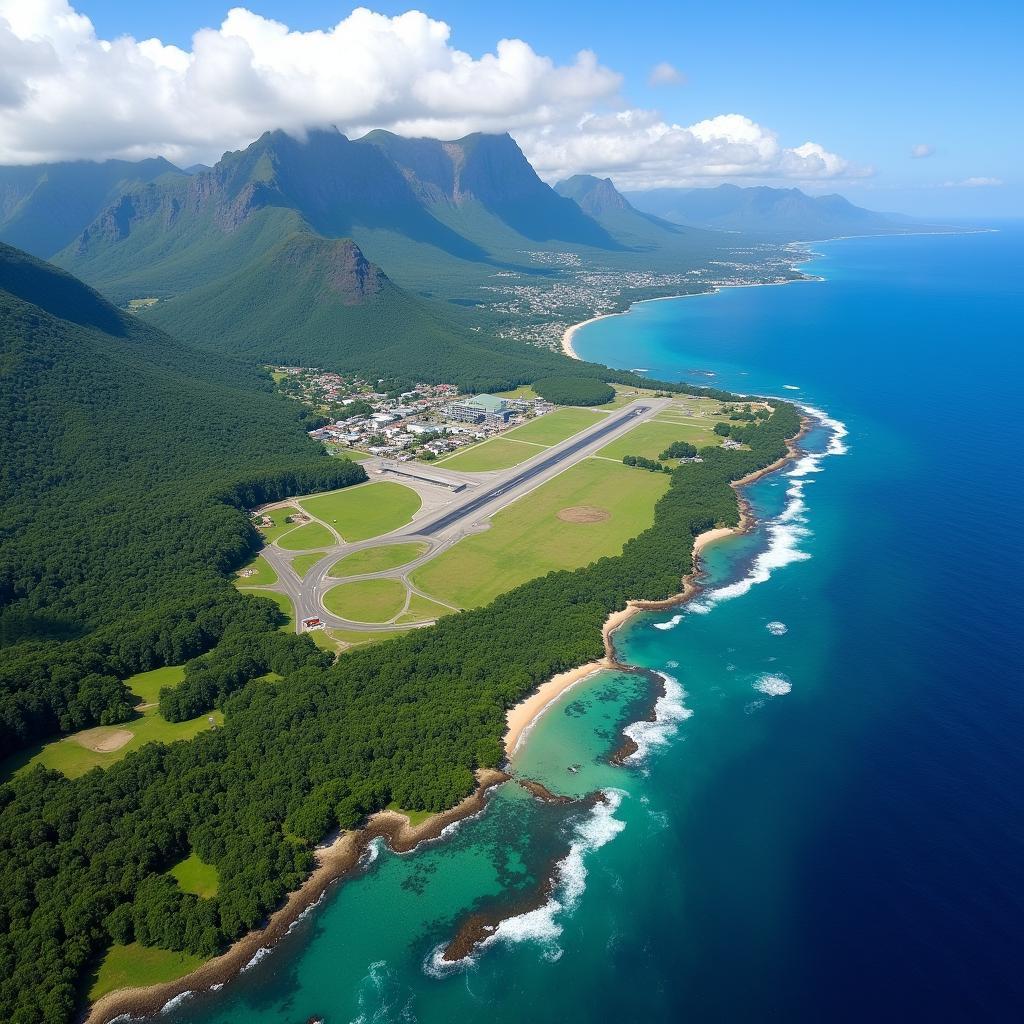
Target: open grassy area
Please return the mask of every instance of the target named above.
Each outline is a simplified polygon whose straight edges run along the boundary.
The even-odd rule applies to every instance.
[[[339,560],[331,569],[329,575],[336,577],[354,576],[386,571],[412,561],[426,550],[427,545],[421,542],[411,542],[402,544],[383,545],[358,551]]]
[[[666,474],[643,473],[605,460],[586,459],[497,514],[489,530],[466,538],[416,571],[411,578],[419,589],[460,607],[476,607],[530,579],[556,569],[578,568],[602,556],[618,554],[625,541],[652,525],[654,504],[670,485]]]
[[[429,600],[418,594],[412,593],[408,610],[395,621],[400,624],[433,620],[453,613],[453,609],[437,602]]]
[[[715,420],[710,418],[697,422],[693,420],[672,422],[658,418],[639,424],[597,452],[600,457],[620,460],[627,455],[637,455],[655,460],[673,441],[686,441],[700,447],[720,444],[721,438],[714,433]]]
[[[291,566],[301,578],[327,553],[323,551],[317,551],[297,556],[291,560]]]
[[[324,606],[334,614],[351,621],[371,623],[386,623],[403,609],[407,592],[405,585],[396,579],[383,578],[356,581],[339,585],[328,591],[324,598]]]
[[[111,947],[102,961],[88,989],[88,998],[93,1001],[110,992],[127,987],[141,987],[174,980],[191,972],[203,963],[203,958],[192,954],[165,950],[144,946],[138,943],[126,945],[115,944]]]
[[[178,740],[191,738],[210,727],[210,716],[218,726],[224,723],[221,711],[214,711],[185,722],[169,723],[162,717],[155,706],[141,713],[138,717],[121,724],[91,728],[18,753],[0,765],[0,779],[15,771],[22,771],[39,763],[74,779],[95,767],[107,768],[146,743],[156,741],[168,743]],[[122,738],[126,741],[111,750],[99,750],[91,748],[118,744]]]
[[[278,546],[286,550],[295,551],[305,551],[330,546],[337,543],[336,539],[326,527],[320,523],[310,522],[295,529],[281,536],[277,541]]]
[[[515,389],[510,391],[495,392],[495,396],[510,399],[520,399],[531,400],[540,397],[538,393],[533,389],[531,385],[522,385]]]
[[[278,577],[272,566],[261,555],[257,555],[247,563],[236,574],[236,585],[243,587],[252,586],[265,586],[277,583]],[[252,574],[242,575],[246,570],[253,570]]]
[[[550,446],[562,441],[605,418],[606,414],[593,409],[579,408],[562,408],[539,417],[509,431],[502,436],[509,439]]]
[[[273,525],[268,527],[259,527],[260,531],[268,543],[272,543],[284,533],[294,528],[293,524],[286,521],[295,514],[296,509],[288,506],[261,512],[260,515],[272,519]]]
[[[279,592],[254,588],[245,592],[251,595],[269,599],[275,603],[288,620],[280,628],[284,631],[292,631],[295,627],[295,621],[294,608],[290,598],[286,595]]]
[[[618,384],[611,384],[616,393],[615,398],[609,402],[596,407],[605,410],[615,410],[623,407],[641,398],[654,396],[657,392],[653,390]]]
[[[132,676],[125,680],[125,684],[139,699],[139,704],[151,704],[156,703],[159,697],[159,693],[162,688],[176,686],[184,677],[184,666],[168,666]]]
[[[437,464],[453,470],[465,472],[487,472],[513,467],[541,453],[545,446],[521,442],[498,436],[476,445],[457,452],[441,460]]]
[[[361,646],[389,639],[396,636],[404,635],[408,630],[393,630],[384,629],[370,632],[342,629],[331,629],[326,631],[341,644],[351,647]]]
[[[219,875],[216,867],[202,861],[196,853],[192,852],[189,856],[171,868],[168,873],[176,880],[179,886],[184,892],[191,893],[204,898],[210,898],[216,895],[219,887]]]
[[[436,812],[421,810],[407,810],[398,806],[394,801],[387,805],[386,809],[400,814],[408,818],[411,825],[415,827],[421,824],[432,816]]]
[[[390,532],[410,522],[421,505],[421,499],[415,491],[401,484],[385,481],[380,481],[302,499],[301,504],[312,515],[330,524],[346,541],[355,542]]]

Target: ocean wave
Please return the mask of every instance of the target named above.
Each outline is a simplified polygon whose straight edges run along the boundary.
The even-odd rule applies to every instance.
[[[667,743],[677,730],[679,724],[692,716],[693,712],[684,705],[685,692],[679,681],[666,673],[658,672],[664,683],[664,691],[658,698],[655,704],[653,721],[640,721],[632,723],[623,730],[624,735],[632,740],[638,748],[624,760],[624,763],[636,764],[645,760],[652,749]]]
[[[781,386],[787,390],[792,390],[796,391],[801,389],[799,386],[788,384],[786,384]]]
[[[662,630],[670,630],[677,626],[682,621],[684,617],[683,613],[677,613],[665,622],[655,623],[652,624],[655,629]]]
[[[271,947],[260,947],[253,956],[241,969],[242,972],[249,970],[260,962],[272,952]]]
[[[780,636],[785,635],[788,631],[788,627],[783,623],[779,621],[772,621],[767,623],[765,628],[774,636]]]
[[[195,995],[191,990],[185,990],[172,998],[165,1003],[161,1009],[162,1014],[168,1013]]]
[[[771,697],[786,695],[792,691],[792,683],[784,674],[771,674],[767,673],[760,676],[753,684],[753,688],[761,693]]]

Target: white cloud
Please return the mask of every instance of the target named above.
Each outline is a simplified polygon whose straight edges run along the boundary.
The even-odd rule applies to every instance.
[[[913,146],[911,150],[911,157],[915,159],[920,159],[929,157],[935,154],[935,150],[933,146],[926,143],[920,143]]]
[[[652,68],[648,78],[648,84],[654,87],[686,84],[686,76],[669,62],[660,62]]]
[[[1004,185],[1004,181],[995,177],[986,177],[976,176],[960,180],[943,182],[940,187],[947,188],[973,188],[996,187]]]
[[[267,129],[282,128],[299,135],[307,128],[334,124],[352,136],[378,126],[404,134],[454,138],[472,131],[510,131],[540,172],[551,178],[582,171],[614,175],[621,184],[641,188],[720,176],[814,180],[864,173],[813,141],[787,149],[773,132],[738,114],[719,115],[686,127],[669,122],[655,111],[627,108],[619,97],[623,79],[588,50],[560,65],[519,39],[499,40],[492,52],[475,57],[450,45],[450,26],[414,10],[392,18],[360,8],[325,30],[299,32],[240,7],[231,9],[219,27],[197,30],[187,50],[152,39],[99,39],[90,20],[74,10],[68,0],[0,0],[0,163],[23,163],[78,158],[165,156],[182,164],[214,160],[226,149],[243,147]],[[661,64],[651,74],[664,83],[682,77],[671,65]]]
[[[870,168],[858,168],[812,141],[795,148],[784,147],[773,132],[740,114],[725,114],[686,127],[668,122],[652,111],[632,109],[601,115],[587,114],[570,132],[523,132],[519,140],[541,174],[551,180],[583,170],[602,176],[612,176],[619,187],[640,189],[702,183],[711,178],[794,179],[804,181],[871,174]]]

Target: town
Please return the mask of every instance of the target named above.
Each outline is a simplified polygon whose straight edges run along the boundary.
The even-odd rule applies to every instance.
[[[308,435],[324,443],[332,454],[382,456],[404,462],[414,459],[430,462],[459,449],[477,443],[552,410],[554,406],[525,389],[506,395],[462,396],[452,384],[417,384],[410,390],[398,393],[379,391],[366,380],[314,369],[278,365],[270,369],[279,390],[319,415],[319,423]]]

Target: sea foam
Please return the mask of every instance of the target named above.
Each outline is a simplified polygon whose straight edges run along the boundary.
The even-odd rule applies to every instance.
[[[781,674],[766,674],[760,675],[753,685],[753,688],[761,693],[772,697],[785,695],[791,692],[792,684],[786,676]]]
[[[676,732],[680,723],[693,715],[692,710],[686,707],[684,702],[685,692],[679,681],[666,673],[657,673],[663,681],[664,690],[655,703],[653,721],[635,721],[624,729],[623,733],[636,744],[637,749],[625,759],[625,763],[637,764],[644,761],[652,749],[666,744]]]
[[[774,636],[780,636],[785,635],[788,631],[786,624],[779,621],[772,621],[767,623],[765,628]]]

